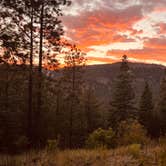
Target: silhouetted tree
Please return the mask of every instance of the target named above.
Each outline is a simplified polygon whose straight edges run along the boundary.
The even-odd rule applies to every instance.
[[[115,81],[113,89],[113,93],[111,101],[110,120],[109,118],[110,124],[111,126],[116,128],[119,122],[122,121],[123,121],[129,118],[133,118],[135,115],[136,111],[134,107],[134,101],[133,101],[135,96],[132,85],[132,80],[133,78],[131,70],[129,68],[128,63],[127,56],[124,55],[121,63],[119,75],[117,77]]]
[[[11,1],[4,1],[0,4],[7,10],[2,11],[2,16],[3,14],[4,19],[11,19],[10,23],[4,21],[4,26],[3,24],[4,30],[2,27],[2,33],[6,33],[8,32],[14,36],[9,40],[14,40],[14,42],[18,41],[19,45],[19,48],[17,45],[17,50],[21,50],[21,52],[20,57],[21,55],[23,59],[24,57],[24,62],[29,63],[29,80],[28,87],[29,85],[28,92],[28,99],[27,106],[28,104],[27,121],[27,136],[29,139],[30,144],[32,141],[33,134],[32,130],[33,128],[32,121],[32,99],[33,93],[32,95],[33,86],[32,77],[33,67],[33,63],[34,43],[35,37],[34,33],[37,26],[34,26],[35,8],[35,1],[31,0],[24,1],[13,0],[9,0]],[[16,36],[19,40],[15,40]]]
[[[161,128],[161,134],[164,135],[166,134],[166,68],[165,71],[164,76],[161,82],[160,89],[160,93],[158,107],[160,116]]]
[[[57,53],[57,50],[59,50],[59,46],[60,37],[63,33],[61,22],[58,17],[62,15],[62,12],[60,8],[61,5],[69,5],[71,1],[61,0],[38,0],[36,4],[37,8],[38,8],[39,18],[39,56],[38,75],[38,86],[37,105],[37,109],[35,113],[35,118],[36,124],[35,122],[36,130],[36,141],[38,143],[42,142],[41,134],[37,132],[42,131],[38,129],[40,129],[40,116],[42,108],[42,75],[43,59],[50,59],[50,54],[51,50],[53,50]],[[57,54],[52,54],[51,57],[51,65],[56,64],[57,64],[56,56]],[[44,48],[48,48],[46,52],[45,53]]]
[[[19,110],[18,102],[16,101],[16,97],[19,101],[20,106],[24,106],[22,104],[21,96],[22,98],[22,87],[20,84],[20,91],[16,93],[16,89],[18,86],[18,82],[23,78],[17,77],[18,71],[17,64],[20,63],[24,63],[24,57],[22,57],[18,49],[16,48],[20,48],[19,42],[17,41],[11,40],[13,39],[17,39],[18,36],[15,36],[11,33],[6,33],[6,31],[2,31],[2,32],[0,36],[1,43],[0,64],[1,79],[0,82],[1,85],[0,90],[1,96],[0,94],[1,100],[0,106],[1,110],[0,114],[1,118],[1,132],[2,136],[1,145],[1,150],[9,151],[9,150],[13,145],[14,147],[14,142],[17,138],[20,133],[19,130],[23,130],[19,126],[18,128],[19,123],[24,123],[19,118],[20,115]],[[20,69],[24,70],[24,65],[22,68],[20,65]],[[17,109],[13,113],[13,108]],[[4,30],[2,26],[0,30]],[[17,122],[18,118],[21,121]],[[13,117],[15,113],[16,117]],[[14,98],[11,100],[12,96]],[[24,84],[23,81],[22,84]],[[14,77],[15,79],[12,78]]]
[[[93,89],[92,88],[94,87],[89,86],[88,87],[84,89],[84,97],[83,95],[84,107],[85,115],[84,119],[85,119],[84,121],[86,122],[85,127],[86,125],[86,130],[85,134],[88,135],[92,132],[99,127],[101,127],[103,125],[102,122],[101,114],[102,112],[100,109],[101,105],[99,101],[96,97]]]
[[[61,22],[59,18],[62,14],[60,7],[62,5],[69,5],[71,1],[61,0],[22,0],[24,1],[16,0],[1,1],[1,7],[6,9],[1,11],[3,17],[5,17],[4,24],[1,28],[2,32],[6,35],[8,32],[13,35],[12,39],[15,43],[19,43],[19,47],[17,47],[17,50],[24,50],[22,54],[17,54],[23,57],[25,61],[28,55],[29,59],[30,68],[29,73],[29,89],[28,108],[29,106],[28,113],[28,118],[27,135],[31,141],[35,142],[34,144],[42,142],[43,141],[38,139],[42,139],[40,135],[42,131],[40,129],[40,117],[42,106],[42,67],[49,64],[53,66],[57,65],[56,56],[60,47],[59,40],[60,42],[60,37],[63,33]],[[33,60],[33,56],[37,56],[39,60],[38,71],[38,80],[37,103],[37,107],[33,114],[33,121],[32,118],[32,90],[33,86],[32,78]],[[44,59],[44,62],[47,64],[42,64]],[[11,21],[6,21],[11,18]],[[31,129],[34,129],[33,134]],[[32,120],[34,124],[32,125]]]
[[[145,87],[141,97],[139,109],[139,120],[140,124],[142,124],[148,132],[148,134],[152,135],[151,134],[151,129],[152,125],[151,127],[152,124],[150,123],[154,123],[152,121],[154,115],[152,114],[154,114],[153,109],[153,103],[152,92],[150,88],[148,83],[146,81],[145,86]]]
[[[69,144],[68,142],[69,147],[73,147],[73,129],[74,131],[73,126],[74,117],[75,112],[79,111],[80,98],[82,91],[83,80],[82,79],[83,65],[84,67],[85,63],[86,60],[84,56],[84,52],[83,54],[80,49],[79,49],[74,45],[68,45],[67,48],[68,48],[66,52],[65,50],[65,64],[63,82],[64,80],[64,90],[66,93],[65,97],[66,95],[67,108],[69,112],[69,131],[68,129],[69,135]]]

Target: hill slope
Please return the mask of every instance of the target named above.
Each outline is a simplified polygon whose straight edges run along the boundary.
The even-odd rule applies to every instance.
[[[120,63],[116,63],[112,64],[100,65],[87,66],[85,69],[84,78],[88,84],[95,88],[94,89],[97,97],[98,96],[105,104],[108,104],[111,98],[111,95],[113,82],[118,74],[120,66]],[[137,103],[138,102],[144,86],[145,81],[148,81],[153,91],[154,96],[154,100],[157,100],[159,91],[160,81],[162,78],[164,70],[164,66],[150,64],[136,63],[129,63],[130,68],[132,71],[134,75],[134,80],[133,85],[135,90]]]

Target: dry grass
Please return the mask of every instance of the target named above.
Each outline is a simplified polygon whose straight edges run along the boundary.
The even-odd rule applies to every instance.
[[[62,151],[48,152],[44,151],[40,152],[31,152],[17,156],[13,156],[1,155],[0,158],[0,166],[166,166],[166,148],[159,146],[155,147],[141,149],[137,149],[133,151],[133,148],[127,147],[123,147],[113,150],[105,150],[101,149],[91,150],[68,150]]]

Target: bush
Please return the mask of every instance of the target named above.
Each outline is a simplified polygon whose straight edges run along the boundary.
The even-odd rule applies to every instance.
[[[165,166],[166,164],[166,151],[164,150],[162,150],[159,155],[159,165],[161,166]]]
[[[141,149],[141,145],[139,144],[133,144],[128,146],[128,152],[130,156],[131,154],[134,158],[138,158],[140,154]]]
[[[96,130],[91,134],[90,134],[86,142],[86,146],[89,148],[110,148],[114,146],[114,138],[115,134],[112,129],[112,128],[107,129],[109,130],[105,130],[100,128]]]
[[[120,145],[124,145],[139,144],[143,145],[147,143],[148,141],[148,139],[146,135],[146,131],[140,123],[136,120],[127,120],[129,121],[125,121],[121,122],[118,128],[117,136],[118,144]]]
[[[48,140],[47,141],[47,151],[56,151],[58,148],[59,141],[55,139],[50,140],[52,139]]]

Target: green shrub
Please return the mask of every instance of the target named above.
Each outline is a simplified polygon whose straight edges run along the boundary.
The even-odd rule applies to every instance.
[[[47,140],[47,151],[56,151],[58,148],[59,141],[55,139],[49,139],[51,140]]]
[[[140,123],[139,124],[137,120],[130,120],[126,121],[122,121],[119,126],[117,133],[117,138],[119,146],[120,145],[124,145],[139,144],[143,145],[147,143],[149,141],[146,135],[146,131]]]
[[[114,146],[114,138],[115,134],[112,129],[112,128],[107,129],[109,130],[103,130],[105,129],[98,128],[98,129],[94,131],[94,132],[90,134],[86,142],[86,146],[89,148],[110,148]]]
[[[159,155],[159,165],[162,166],[166,166],[166,150],[162,150]]]
[[[129,155],[133,156],[134,158],[138,158],[140,154],[141,150],[141,145],[139,144],[131,144],[133,145],[129,145],[127,150],[128,150]]]

